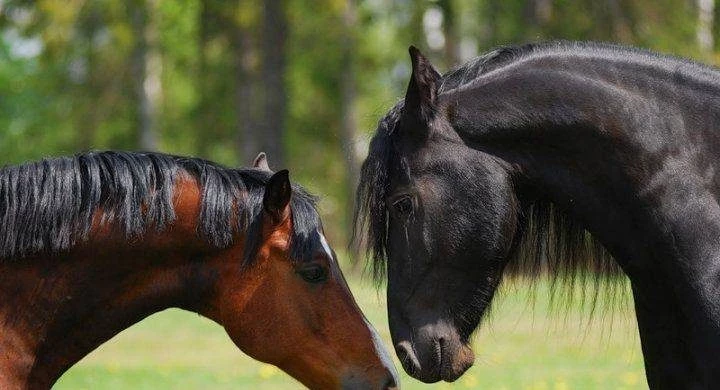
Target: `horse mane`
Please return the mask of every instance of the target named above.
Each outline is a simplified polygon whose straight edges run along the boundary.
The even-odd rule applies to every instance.
[[[569,55],[594,57],[617,61],[629,64],[634,64],[651,69],[658,74],[662,74],[676,82],[683,82],[698,86],[704,86],[706,81],[718,82],[718,68],[673,55],[662,54],[646,49],[605,42],[553,40],[549,41],[498,47],[451,70],[442,76],[439,86],[439,93],[444,93],[460,88],[473,82],[493,71],[525,59],[553,55],[567,56]]]
[[[440,78],[439,93],[459,88],[473,81],[482,75],[512,62],[521,57],[529,54],[535,51],[542,45],[548,44],[529,43],[524,45],[516,46],[505,46],[496,48],[485,54],[477,57],[462,65],[448,72]]]
[[[55,253],[65,251],[88,239],[94,214],[100,212],[101,223],[120,227],[128,238],[138,238],[149,230],[163,231],[176,217],[173,206],[174,186],[178,179],[189,176],[195,179],[201,188],[201,208],[197,228],[198,234],[214,247],[223,248],[231,245],[240,233],[247,232],[245,263],[251,262],[260,241],[259,234],[264,186],[271,174],[257,169],[230,169],[202,159],[147,152],[108,151],[83,153],[73,156],[48,159],[0,168],[0,259],[15,259],[43,253]],[[292,204],[293,234],[291,241],[292,259],[305,259],[310,255],[308,240],[321,224],[315,208],[315,198],[300,187],[293,186]]]

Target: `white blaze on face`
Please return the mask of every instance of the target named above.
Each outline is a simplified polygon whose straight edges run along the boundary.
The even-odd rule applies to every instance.
[[[393,362],[382,340],[377,332],[373,326],[365,319],[366,324],[371,333],[376,353],[380,358],[383,364],[386,368],[392,375],[398,388],[399,388],[400,384],[400,378]]]
[[[318,233],[320,240],[321,245],[324,251],[328,257],[331,261],[334,261],[334,258],[332,254],[332,250],[330,248],[324,235],[319,231],[316,233]]]
[[[394,364],[381,338],[373,326],[364,318],[365,323],[372,336],[374,346],[377,356],[379,356],[383,364],[393,376],[397,385],[399,386],[399,376]],[[334,258],[331,250],[324,235],[318,230],[321,246],[329,258],[334,262]]]

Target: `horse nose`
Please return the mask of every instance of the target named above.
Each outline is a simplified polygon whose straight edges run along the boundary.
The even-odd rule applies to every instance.
[[[421,367],[418,359],[413,347],[409,341],[402,341],[395,345],[396,353],[404,369],[409,375],[413,376],[420,371]]]
[[[356,374],[351,374],[344,377],[341,383],[341,390],[363,390],[367,389],[374,390],[394,390],[399,389],[398,385],[399,381],[395,373],[391,370],[385,369],[379,376],[367,375],[369,373],[363,373],[362,375]]]
[[[384,383],[382,387],[382,390],[394,390],[399,389],[398,382],[399,382],[398,378],[396,378],[394,373],[388,370],[386,372],[386,378]]]
[[[449,382],[457,380],[467,369],[471,367],[474,360],[474,355],[469,347],[458,340],[453,339],[444,334],[439,336],[423,338],[419,337],[416,346],[408,341],[398,342],[395,347],[397,355],[405,371],[414,378],[426,383],[433,383],[443,380]]]

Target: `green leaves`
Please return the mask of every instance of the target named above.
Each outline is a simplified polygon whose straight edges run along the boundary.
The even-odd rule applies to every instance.
[[[262,44],[264,1],[258,0],[228,2],[219,0],[147,0],[41,1],[5,0],[0,11],[0,164],[75,152],[85,149],[138,149],[138,97],[134,92],[133,51],[140,37],[132,24],[132,10],[142,6],[152,15],[160,61],[160,96],[155,119],[159,150],[172,153],[198,155],[232,166],[246,163],[261,150],[266,122],[262,106],[265,84],[261,82],[264,52],[278,49]],[[500,44],[559,38],[619,41],[683,55],[701,55],[696,42],[697,8],[685,0],[577,0],[446,0],[434,1],[284,0],[281,8],[286,18],[285,43],[286,65],[284,74],[272,75],[285,82],[286,105],[283,112],[273,113],[287,119],[272,142],[280,145],[286,157],[284,168],[292,168],[296,179],[325,197],[321,204],[331,241],[341,243],[349,224],[347,213],[352,196],[352,168],[366,148],[364,135],[373,131],[381,114],[403,96],[410,72],[405,50],[410,44],[417,45],[441,71]],[[39,42],[42,49],[36,56],[15,56],[11,53],[26,42]],[[441,33],[446,46],[433,50],[426,34],[431,33],[436,45]],[[702,58],[710,61],[717,57],[711,52]],[[349,147],[357,151],[356,158],[348,154]]]

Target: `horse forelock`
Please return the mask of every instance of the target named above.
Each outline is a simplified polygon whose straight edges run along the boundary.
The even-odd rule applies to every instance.
[[[397,154],[393,145],[393,136],[398,126],[403,106],[402,100],[379,121],[377,130],[371,141],[368,155],[362,166],[359,183],[357,188],[352,241],[356,247],[364,247],[371,260],[371,268],[376,281],[383,279],[385,274],[385,266],[387,258],[387,212],[385,201],[390,184],[390,173],[393,161]]]
[[[176,217],[173,201],[175,187],[180,177],[189,176],[196,180],[201,190],[200,213],[197,223],[197,234],[213,246],[222,248],[231,245],[241,233],[246,232],[248,242],[258,241],[260,237],[251,236],[251,224],[260,218],[264,185],[272,174],[255,169],[230,169],[205,160],[154,153],[110,152],[83,153],[70,157],[46,159],[0,169],[0,259],[16,259],[44,253],[51,254],[68,250],[87,239],[95,217],[99,216],[101,223],[117,226],[129,237],[139,237],[152,229],[161,233]],[[291,246],[294,258],[303,258],[307,240],[320,224],[315,207],[315,198],[299,186],[294,185],[291,205],[293,212],[293,232]]]

